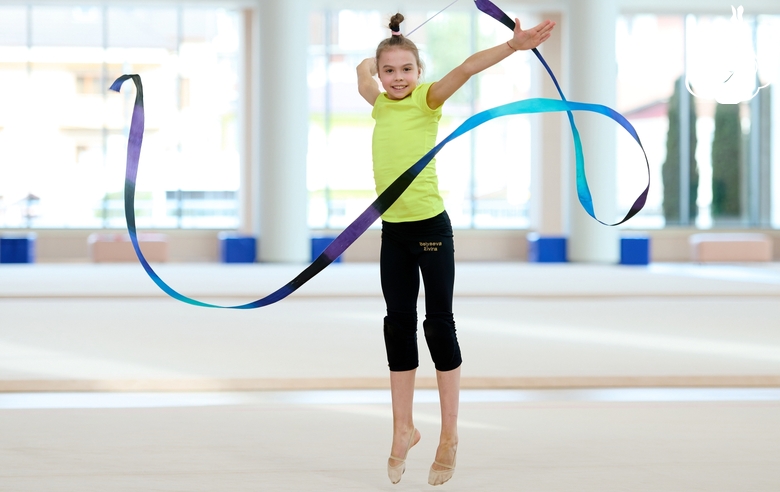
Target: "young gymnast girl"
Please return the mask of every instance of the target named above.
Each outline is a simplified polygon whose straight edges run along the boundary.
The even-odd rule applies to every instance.
[[[422,438],[413,423],[413,398],[416,370],[418,363],[416,307],[421,273],[424,284],[426,316],[423,324],[424,334],[436,371],[441,413],[441,432],[435,458],[429,473],[429,485],[441,485],[452,477],[456,461],[461,356],[452,310],[454,279],[454,256],[453,231],[439,191],[435,161],[431,161],[403,194],[382,216],[382,239],[380,257],[381,284],[387,311],[384,321],[384,336],[390,374],[393,418],[393,440],[387,468],[391,483],[398,483],[405,470],[407,452]],[[518,20],[511,40],[473,55],[437,82],[420,83],[422,69],[417,46],[400,32],[402,14],[395,14],[390,21],[391,36],[379,44],[374,58],[365,59],[357,66],[358,92],[373,107],[372,116],[375,120],[372,145],[374,175],[377,193],[382,193],[392,182],[436,144],[438,126],[444,102],[474,75],[494,65],[517,51],[536,48],[550,36],[554,23],[546,21],[528,30],[522,30]],[[384,92],[380,91],[377,76]]]

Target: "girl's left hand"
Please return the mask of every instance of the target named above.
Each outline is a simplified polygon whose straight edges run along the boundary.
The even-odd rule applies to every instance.
[[[524,31],[521,27],[519,19],[516,18],[513,38],[508,43],[511,48],[517,50],[529,50],[537,47],[549,38],[556,23],[548,20],[541,23],[533,28]]]

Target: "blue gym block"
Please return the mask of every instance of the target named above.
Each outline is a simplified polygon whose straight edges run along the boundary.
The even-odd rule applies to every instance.
[[[627,265],[648,265],[650,261],[650,238],[645,236],[631,236],[629,237],[621,237],[620,246],[620,264]]]
[[[25,235],[17,235],[0,237],[0,263],[35,263],[35,250],[36,234],[27,234]]]
[[[560,236],[541,236],[535,233],[527,234],[528,248],[528,262],[553,263],[560,263],[567,262],[567,241],[566,237]]]
[[[313,261],[322,254],[325,249],[336,237],[311,237],[311,261]],[[342,257],[340,256],[335,259],[334,263],[339,263],[342,261]]]
[[[223,263],[254,263],[256,260],[256,252],[257,242],[256,237],[223,232],[218,235],[220,246],[220,258]]]

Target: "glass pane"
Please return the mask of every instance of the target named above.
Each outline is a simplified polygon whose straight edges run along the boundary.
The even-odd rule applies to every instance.
[[[310,21],[316,35],[311,41],[310,47],[308,83],[309,87],[310,119],[307,180],[309,189],[309,223],[311,227],[344,228],[371,204],[375,197],[371,158],[371,140],[373,121],[370,116],[371,108],[357,92],[355,82],[355,68],[361,60],[371,55],[384,35],[383,22],[379,12],[342,10],[315,14]]]
[[[237,194],[239,179],[236,124],[238,27],[236,13],[213,9],[69,7],[38,6],[26,8],[0,7],[0,170],[0,227],[125,227],[122,201],[128,128],[135,95],[131,82],[126,84],[121,94],[107,93],[108,84],[123,73],[139,73],[143,78],[146,100],[146,128],[136,200],[138,227],[207,227],[234,228],[238,225]]]
[[[421,49],[425,65],[424,77],[428,81],[439,80],[469,56],[474,49],[476,38],[474,17],[467,12],[447,12],[436,17],[414,34],[424,40]],[[476,133],[472,132],[449,143],[436,157],[440,188],[453,227],[473,227],[474,199],[476,192],[473,176],[475,157],[474,153]],[[439,127],[439,140],[445,137],[477,110],[478,106],[474,95],[480,79],[475,77],[457,92],[445,103]],[[436,12],[432,11],[423,16],[423,20]],[[453,36],[452,32],[459,32],[460,36]]]
[[[617,43],[618,81],[617,110],[625,116],[637,130],[649,160],[651,185],[647,202],[643,211],[625,225],[634,228],[659,228],[664,226],[664,190],[662,169],[667,156],[667,140],[669,129],[669,103],[675,91],[675,87],[684,70],[683,50],[684,24],[682,16],[642,15],[620,16],[617,25]],[[647,174],[643,155],[633,139],[626,132],[618,131],[617,147],[618,167],[618,210],[627,211],[646,184]],[[677,210],[680,205],[676,202],[666,207]],[[674,188],[674,195],[679,196],[678,188]],[[680,173],[676,167],[670,174]],[[675,178],[675,186],[680,178]]]
[[[328,151],[325,126],[330,120],[325,117],[325,105],[330,103],[329,88],[326,79],[328,54],[331,47],[330,39],[326,41],[326,22],[330,22],[330,14],[323,12],[314,12],[310,15],[309,24],[310,42],[307,66],[309,97],[309,126],[307,167],[308,211],[308,223],[310,228],[328,228],[330,192],[328,185],[326,155]]]
[[[178,179],[180,189],[185,190],[188,197],[181,205],[181,227],[238,228],[238,196],[240,169],[237,141],[238,67],[238,18],[224,11],[211,9],[187,9],[183,11],[182,38],[179,54],[179,83],[180,127],[180,161],[184,167]]]
[[[33,46],[87,46],[100,47],[103,43],[103,13],[102,8],[95,6],[67,7],[33,6],[31,10],[32,15],[31,28],[31,38]]]
[[[766,88],[762,89],[760,94],[764,103],[762,108],[766,115],[761,118],[762,127],[761,132],[761,140],[762,166],[766,166],[767,171],[762,174],[762,214],[765,209],[769,216],[768,223],[775,228],[780,227],[780,91],[777,86],[780,82],[780,15],[772,16],[759,16],[756,40],[757,56],[759,68],[759,81],[762,86],[769,84]]]
[[[688,45],[689,71],[697,76],[694,91],[697,96],[697,106],[703,108],[701,122],[708,130],[701,142],[702,163],[703,188],[708,191],[703,197],[707,220],[699,222],[702,227],[766,226],[769,222],[769,168],[768,155],[770,135],[761,128],[769,124],[769,104],[768,93],[758,89],[762,75],[759,71],[756,44],[758,23],[756,17],[747,15],[740,19],[724,16],[691,16],[687,25],[690,41]]]
[[[528,227],[528,204],[530,197],[531,151],[531,118],[527,116],[512,116],[494,120],[474,131],[475,163],[474,227],[487,228],[519,228]],[[509,58],[477,75],[475,110],[482,111],[503,104],[531,97],[531,62],[539,64],[529,51],[517,52]],[[485,49],[505,42],[508,35],[506,28],[487,16],[473,14],[478,19],[477,49]],[[518,15],[508,12],[512,19]],[[525,25],[536,25],[527,20]]]
[[[238,21],[235,13],[212,9],[154,9],[110,8],[109,12],[110,30],[108,53],[113,77],[126,73],[140,73],[144,84],[146,129],[136,197],[136,211],[139,227],[234,228],[238,227],[238,195],[239,165],[236,111],[238,94],[237,83]],[[126,134],[135,93],[128,82],[121,95],[112,96],[110,109],[112,134],[108,148],[112,182],[121,186],[123,181]],[[122,211],[120,186],[108,193],[111,210]],[[149,31],[149,37],[136,45],[134,34],[140,30]],[[124,223],[120,214],[114,221],[119,225]],[[181,34],[181,45],[176,44]]]
[[[26,47],[28,42],[27,38],[28,34],[27,7],[14,7],[0,6],[0,47]]]
[[[108,45],[113,48],[153,48],[162,49],[172,52],[176,52],[178,41],[178,20],[176,8],[132,8],[110,7],[107,14],[109,28],[107,33]]]
[[[140,74],[144,87],[145,111],[145,131],[136,189],[135,208],[138,228],[181,226],[176,216],[169,213],[167,191],[177,189],[178,176],[184,173],[179,157],[179,117],[177,93],[177,62],[178,12],[172,8],[157,9],[110,7],[107,12],[108,20],[108,44],[106,49],[107,69],[110,82],[124,73]],[[104,170],[105,202],[108,227],[124,227],[123,203],[126,139],[135,98],[135,90],[131,81],[124,83],[121,94],[109,93],[106,110],[108,131],[106,166]]]
[[[101,197],[100,175],[103,162],[102,143],[103,111],[101,90],[102,76],[103,11],[99,8],[41,7],[30,8],[31,43],[25,69],[19,72],[25,82],[16,109],[21,112],[14,118],[6,151],[10,153],[17,172],[8,184],[16,198],[23,197],[26,222],[7,221],[6,226],[45,227],[98,227],[102,218],[95,212]]]
[[[0,7],[0,109],[0,187],[0,227],[22,227],[32,220],[32,215],[37,213],[37,202],[33,205],[32,200],[27,198],[29,184],[24,184],[26,172],[21,163],[23,146],[18,143],[27,128],[31,126],[26,116],[29,102],[29,93],[27,67],[28,56],[27,43],[27,7]]]

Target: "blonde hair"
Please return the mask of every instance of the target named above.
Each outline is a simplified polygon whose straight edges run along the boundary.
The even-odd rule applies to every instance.
[[[420,58],[419,51],[415,43],[404,36],[400,32],[400,25],[404,19],[404,15],[397,13],[392,16],[388,25],[393,34],[388,38],[380,42],[376,50],[376,60],[378,61],[381,54],[388,49],[398,48],[406,50],[410,52],[414,55],[418,67],[422,70],[422,63]]]

